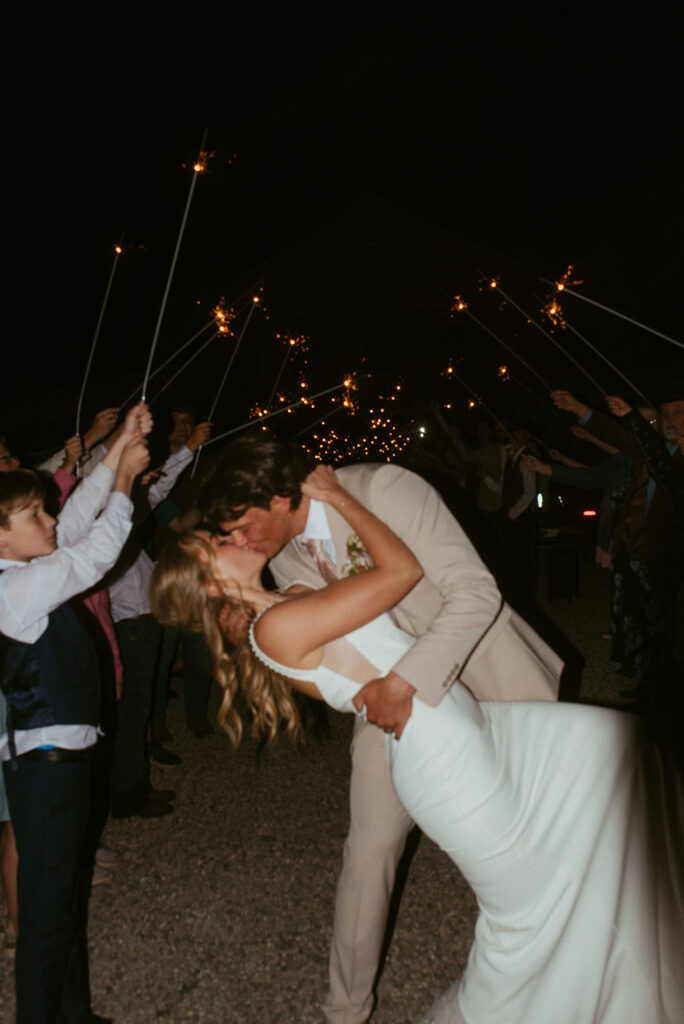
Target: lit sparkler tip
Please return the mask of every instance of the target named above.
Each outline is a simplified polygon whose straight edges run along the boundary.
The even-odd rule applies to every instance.
[[[452,307],[452,312],[457,311],[459,312],[467,309],[467,304],[458,294],[454,298],[454,304]]]
[[[260,297],[258,296],[253,296],[253,301],[255,304],[260,302]]]
[[[214,152],[203,151],[199,154],[199,158],[193,166],[194,173],[200,173],[206,170],[208,159],[214,156]]]
[[[562,308],[559,303],[554,297],[542,308],[541,312],[551,320],[555,327],[559,325],[564,328],[565,326],[562,316]]]
[[[115,251],[117,254],[121,254],[123,251],[122,247],[118,245],[116,246],[115,247]]]
[[[499,280],[495,278],[490,279],[489,287],[493,289],[494,289],[498,288]]]
[[[235,317],[235,310],[231,307],[227,309],[225,306],[225,300],[223,296],[211,312],[215,322],[218,334],[232,336],[233,332],[231,324]]]
[[[574,269],[574,265],[568,265],[567,269],[558,282],[556,282],[556,287],[558,291],[562,291],[569,285],[582,284],[583,280],[573,280],[572,276]]]

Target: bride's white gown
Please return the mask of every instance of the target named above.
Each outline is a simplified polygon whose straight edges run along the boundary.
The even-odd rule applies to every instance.
[[[399,741],[386,736],[387,757],[397,796],[423,831],[451,857],[475,891],[480,911],[466,972],[425,1017],[422,1024],[446,1024],[463,1016],[468,1024],[681,1024],[684,1019],[684,889],[681,875],[684,813],[681,790],[642,721],[617,712],[585,706],[547,703],[477,703],[464,686],[456,683],[436,708],[414,698],[412,715]],[[359,652],[382,674],[395,664],[414,640],[385,615],[326,648],[323,662],[316,670],[296,671],[271,661],[251,639],[257,657],[285,676],[313,681],[328,704],[341,711],[354,711],[351,701],[360,686],[350,676]]]

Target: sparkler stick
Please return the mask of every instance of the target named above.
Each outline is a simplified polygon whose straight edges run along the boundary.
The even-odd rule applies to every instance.
[[[551,392],[552,388],[536,370],[525,361],[523,357],[471,313],[466,304],[459,296],[456,296],[453,310],[460,312],[466,312],[467,316],[496,341],[509,351],[515,358],[525,366],[528,370],[544,387],[547,392]]]
[[[319,398],[333,392],[349,386],[349,381],[348,379],[339,384],[324,390],[310,397],[301,398],[285,407],[274,411],[256,419],[252,418],[244,423],[207,441],[203,447],[205,447],[234,434],[250,426],[254,426],[262,423],[271,418],[285,413],[301,404],[310,404]]]
[[[555,415],[559,415],[559,410],[537,394],[517,377],[509,373],[509,378],[518,386],[526,391],[547,409]]]
[[[312,429],[325,421],[344,409],[345,407],[342,403],[336,407],[294,435],[293,440],[295,440]]]
[[[545,283],[554,286],[558,291],[562,291],[597,307],[647,331],[648,332],[681,348],[684,348],[684,343],[668,336],[616,310],[602,304],[569,288],[564,283],[554,282],[541,277],[538,279]]]
[[[254,311],[259,301],[258,297],[254,296],[251,305],[233,349],[206,420],[211,421],[235,358]],[[203,445],[199,445],[196,452],[193,465],[190,476],[194,478],[196,470],[202,451]]]
[[[221,394],[226,382],[242,340],[245,334],[251,318],[259,300],[255,295],[233,349],[207,418],[211,422]]]
[[[193,342],[198,338],[210,327],[215,323],[214,318],[207,323],[189,339],[185,342],[149,375],[148,381],[155,377],[171,362],[179,355]],[[139,388],[137,386],[121,404],[121,408],[124,408],[138,392]],[[194,359],[206,346],[202,346],[195,354],[192,358]],[[181,369],[188,365],[191,359]],[[210,340],[217,336],[215,333]]]
[[[531,318],[527,312],[510,298],[500,287],[496,279],[492,278],[490,282],[490,287],[499,292],[506,301],[523,316],[525,320],[531,324],[550,341],[588,378],[603,397],[605,396],[605,391],[581,363],[577,360],[547,331],[539,324],[535,320]]]
[[[83,400],[87,383],[89,376],[94,354],[110,293],[119,258],[122,252],[122,247],[124,235],[122,234],[119,244],[115,248],[115,254],[109,278],[99,316],[91,345],[77,406],[76,419],[76,425],[75,434],[81,435],[80,425]]]
[[[150,371],[156,347],[162,321],[175,269],[177,259],[186,224],[192,198],[199,173],[204,170],[204,149],[208,132],[205,128],[203,135],[198,159],[194,166],[194,171],[184,212],[165,288],[151,345],[146,369],[142,387],[142,401],[146,400],[147,387],[150,375]]]
[[[597,355],[620,377],[625,381],[634,392],[642,398],[649,407],[656,408],[658,407],[616,366],[595,346],[565,319],[561,312],[560,307],[556,304],[555,308],[552,315],[560,321],[562,325],[571,331],[577,337],[587,345]]]
[[[215,331],[192,355],[169,379],[149,402],[150,405],[160,397],[160,396],[171,384],[201,353],[209,344],[219,336],[219,332]]]
[[[459,381],[466,391],[471,394],[478,404],[480,404],[492,419],[502,430],[513,444],[515,444],[511,434],[505,426],[488,407],[481,398],[456,372],[452,370],[450,375]]]
[[[286,349],[286,353],[281,365],[266,406],[269,407],[273,401],[280,381],[285,368],[290,358],[293,349],[296,343],[294,339],[289,339],[287,348]]]

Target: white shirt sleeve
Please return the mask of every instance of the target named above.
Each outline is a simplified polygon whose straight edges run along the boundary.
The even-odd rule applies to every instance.
[[[57,530],[59,545],[65,547],[71,547],[85,536],[104,507],[111,492],[115,478],[113,470],[103,465],[98,465],[91,475],[81,481],[75,488],[66,501],[58,517]]]
[[[34,644],[47,627],[49,614],[71,598],[97,583],[115,563],[131,528],[133,507],[129,498],[121,492],[113,492],[110,497],[104,512],[94,523],[85,537],[73,546],[58,548],[53,554],[24,563],[1,561],[0,566],[4,571],[0,574],[0,631],[15,639]]]
[[[528,469],[521,458],[518,460],[518,467],[522,475],[523,483],[523,492],[521,496],[510,509],[508,513],[508,518],[515,520],[525,511],[535,498],[536,492],[536,478],[534,472]]]
[[[193,457],[193,453],[185,446],[181,446],[177,451],[169,456],[163,465],[160,476],[149,486],[148,499],[151,510],[158,506],[169,494],[184,468],[189,464]]]
[[[83,478],[89,476],[99,464],[107,453],[107,449],[104,444],[98,442],[93,448],[86,452],[80,463],[80,474]],[[53,475],[63,464],[65,457],[65,448],[61,449],[38,465],[35,469],[47,472]]]

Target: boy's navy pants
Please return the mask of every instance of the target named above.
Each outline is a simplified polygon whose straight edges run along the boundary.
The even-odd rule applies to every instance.
[[[3,765],[12,821],[19,855],[18,880],[19,932],[16,955],[17,1024],[83,1024],[91,1019],[86,928],[88,899],[92,874],[92,850],[85,848],[90,802],[90,763],[89,759],[55,763],[19,759],[15,771],[8,762]]]

